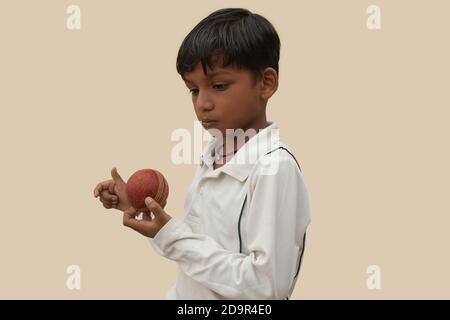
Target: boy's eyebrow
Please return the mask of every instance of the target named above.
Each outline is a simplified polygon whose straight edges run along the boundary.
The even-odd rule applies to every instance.
[[[229,71],[224,69],[220,69],[222,70],[218,70],[208,73],[206,77],[207,78],[211,78],[219,74],[231,74],[233,73]],[[195,83],[184,77],[185,82],[190,83]]]

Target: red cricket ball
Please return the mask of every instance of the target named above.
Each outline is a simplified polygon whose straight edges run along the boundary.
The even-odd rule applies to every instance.
[[[164,176],[159,171],[152,169],[141,169],[131,175],[126,184],[126,191],[129,201],[133,207],[139,211],[148,212],[148,208],[145,204],[145,198],[149,196],[159,203],[164,209],[169,192],[169,186]]]

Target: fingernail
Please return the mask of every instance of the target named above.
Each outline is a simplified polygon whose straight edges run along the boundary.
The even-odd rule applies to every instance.
[[[146,197],[145,200],[146,204],[149,204],[154,200],[150,197]]]

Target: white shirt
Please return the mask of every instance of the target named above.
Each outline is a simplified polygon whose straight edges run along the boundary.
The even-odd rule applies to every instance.
[[[206,145],[200,163],[186,197],[184,207],[185,215],[183,220],[173,217],[160,230],[150,242],[157,253],[178,263],[176,284],[169,289],[166,299],[286,299],[292,294],[298,275],[303,253],[307,226],[310,222],[309,196],[302,173],[297,162],[287,147],[279,138],[277,125],[273,122],[269,122],[269,126],[261,130],[242,146],[229,162],[214,170],[211,152],[218,144],[214,139]],[[243,163],[244,156],[247,161]]]

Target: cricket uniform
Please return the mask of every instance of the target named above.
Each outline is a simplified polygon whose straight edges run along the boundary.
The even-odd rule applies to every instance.
[[[169,289],[166,299],[289,299],[298,277],[305,245],[306,231],[310,221],[309,194],[299,164],[288,148],[279,138],[278,127],[273,121],[242,145],[230,161],[214,170],[212,152],[219,145],[215,138],[207,144],[201,156],[201,160],[187,194],[184,205],[185,216],[183,220],[174,217],[160,229],[153,239],[148,237],[150,243],[158,254],[178,263],[176,284]]]

